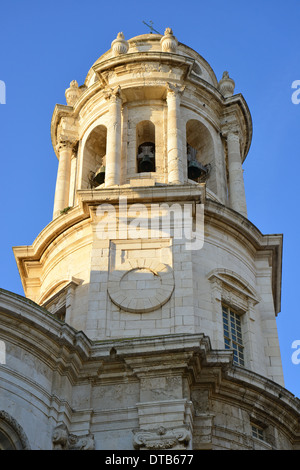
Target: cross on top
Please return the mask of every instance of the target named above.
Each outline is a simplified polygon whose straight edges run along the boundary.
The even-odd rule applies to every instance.
[[[153,28],[153,21],[150,20],[149,23],[151,24],[147,24],[144,20],[143,22],[146,26],[150,28],[150,32],[152,35],[153,31],[157,33],[157,34],[161,34]]]

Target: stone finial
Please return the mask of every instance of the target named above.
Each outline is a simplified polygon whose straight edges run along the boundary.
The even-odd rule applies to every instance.
[[[128,43],[125,39],[123,32],[119,32],[116,39],[111,43],[111,48],[112,46],[113,53],[115,56],[123,54],[126,54],[129,48],[129,44]]]
[[[161,44],[162,50],[163,52],[167,52],[176,53],[178,42],[176,38],[173,34],[173,32],[171,28],[166,28],[164,35],[161,39]]]
[[[81,93],[80,88],[79,90],[78,84],[76,80],[74,80],[70,82],[70,87],[65,91],[65,95],[67,103],[69,106],[73,106],[79,97]]]
[[[225,98],[226,98],[233,95],[235,84],[234,80],[229,77],[229,74],[226,70],[223,74],[222,78],[219,82],[218,86],[219,90]]]

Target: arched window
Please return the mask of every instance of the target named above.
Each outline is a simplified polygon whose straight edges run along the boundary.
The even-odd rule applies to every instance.
[[[26,450],[30,449],[30,447],[26,436],[21,426],[17,423],[15,419],[10,416],[7,412],[0,410],[0,450]]]
[[[195,119],[192,119],[187,122],[186,129],[187,155],[187,166],[188,178],[195,181],[199,181],[200,179],[208,174],[209,168],[213,158],[213,145],[211,135],[205,126],[199,121]]]
[[[107,134],[107,128],[103,125],[99,125],[93,129],[89,135],[86,141],[83,153],[83,160],[82,187],[84,189],[96,187],[103,183],[105,179],[105,165]]]
[[[150,121],[142,121],[137,125],[136,130],[137,157],[137,173],[150,172],[155,172],[155,125]]]

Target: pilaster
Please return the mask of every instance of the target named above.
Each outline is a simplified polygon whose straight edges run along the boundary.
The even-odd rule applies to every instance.
[[[139,422],[139,428],[134,430],[134,436],[133,443],[135,448],[142,449],[185,449],[192,448],[193,412],[193,405],[188,396],[187,374],[187,368],[193,353],[184,351],[172,352],[161,351],[161,354],[150,354],[146,356],[137,358],[125,358],[126,363],[140,380],[140,401],[137,405]]]

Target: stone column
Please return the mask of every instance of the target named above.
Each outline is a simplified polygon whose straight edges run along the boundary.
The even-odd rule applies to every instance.
[[[75,142],[74,143],[73,139],[67,140],[68,139],[59,141],[57,146],[59,154],[59,161],[57,177],[55,195],[53,217],[54,218],[60,215],[60,211],[69,206],[69,200],[71,169],[71,159]]]
[[[244,185],[242,164],[241,155],[239,136],[232,132],[227,133],[228,159],[229,183],[229,196],[230,204],[231,208],[238,212],[247,217],[247,211]]]
[[[174,184],[182,184],[183,182],[182,148],[182,139],[180,125],[180,99],[183,89],[170,84],[168,84],[167,97],[168,112],[167,141],[168,169],[168,182]]]
[[[107,137],[106,166],[105,177],[105,186],[107,187],[120,184],[121,170],[121,103],[120,88],[109,93],[106,97],[109,101],[109,119]]]
[[[77,159],[77,154],[73,152],[72,154],[70,166],[70,182],[69,197],[69,201],[68,205],[71,206],[75,205],[74,204],[75,188],[76,179]]]

